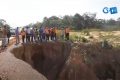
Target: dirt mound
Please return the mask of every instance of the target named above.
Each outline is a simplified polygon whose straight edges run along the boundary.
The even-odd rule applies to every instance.
[[[7,52],[4,52],[0,53],[0,80],[48,80],[46,78],[35,70],[28,64],[23,61],[18,59],[13,56],[15,55],[13,55],[9,52],[5,51]]]

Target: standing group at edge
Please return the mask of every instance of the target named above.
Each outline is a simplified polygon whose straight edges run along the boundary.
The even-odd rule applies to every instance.
[[[53,41],[57,41],[58,40],[58,36],[57,35],[59,30],[60,33],[59,38],[61,38],[61,40],[69,40],[69,36],[70,28],[68,27],[59,29],[56,27],[50,27],[52,28],[48,27],[41,27],[38,29],[33,27],[32,29],[28,26],[24,28],[23,27],[21,31],[20,32],[19,27],[16,28],[15,33],[16,41],[16,45],[20,43],[20,36],[22,39],[22,43],[27,43],[42,42]]]

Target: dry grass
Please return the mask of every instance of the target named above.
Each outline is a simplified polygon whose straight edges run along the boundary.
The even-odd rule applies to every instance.
[[[76,41],[76,39],[77,41],[79,37],[84,37],[90,41],[95,42],[100,42],[104,40],[106,40],[111,44],[114,46],[120,46],[120,31],[100,31],[96,30],[98,31],[94,30],[88,30],[90,35],[88,35],[86,36],[83,31],[77,32],[70,32],[70,37],[71,39]],[[92,35],[93,38],[92,39],[90,38]]]

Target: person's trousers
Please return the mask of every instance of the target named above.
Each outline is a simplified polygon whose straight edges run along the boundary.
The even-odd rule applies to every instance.
[[[20,41],[19,36],[16,36],[16,43],[17,45]]]
[[[65,37],[66,35],[66,40],[69,40],[69,33],[66,33]]]
[[[8,46],[7,45],[7,37],[3,37],[2,40],[2,47]]]
[[[30,42],[30,35],[28,33],[26,36],[26,42]]]
[[[46,40],[49,41],[49,34],[46,34]]]
[[[39,39],[41,43],[42,41],[42,34],[39,34]]]
[[[57,37],[55,32],[54,35],[54,40],[57,40]]]
[[[9,43],[9,39],[11,38],[8,38],[8,45]]]
[[[22,43],[26,42],[25,41],[25,36],[22,36]]]

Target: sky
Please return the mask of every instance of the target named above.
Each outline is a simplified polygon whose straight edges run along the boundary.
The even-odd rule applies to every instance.
[[[21,27],[31,23],[34,23],[38,21],[42,22],[43,18],[45,17],[56,16],[61,17],[65,15],[74,15],[75,13],[84,14],[86,12],[95,13],[97,14],[97,18],[102,19],[111,19],[109,18],[118,19],[116,18],[120,17],[120,0],[0,0],[0,19],[5,19],[8,24],[12,27],[16,27],[19,26]],[[118,11],[118,13],[116,14],[109,14],[111,13],[105,14],[103,12],[103,8],[105,7],[109,7],[107,8],[113,7],[117,7]]]

